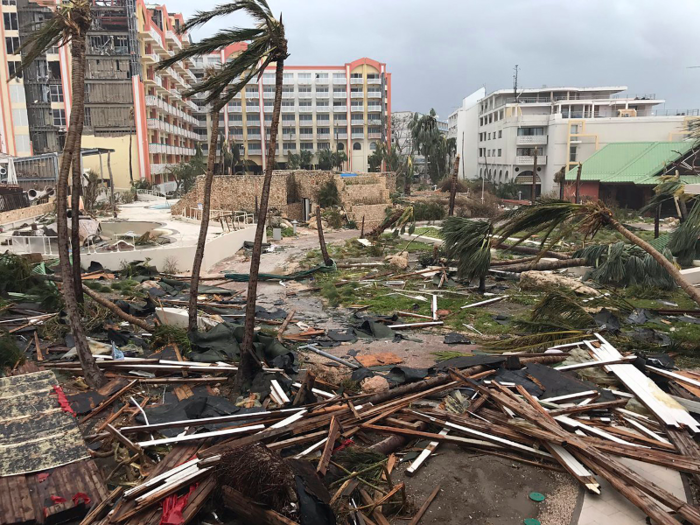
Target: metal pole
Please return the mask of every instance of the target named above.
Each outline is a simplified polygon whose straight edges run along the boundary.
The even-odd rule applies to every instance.
[[[306,345],[304,346],[298,347],[299,350],[306,349],[310,350],[315,353],[322,356],[344,365],[348,367],[353,369],[357,369],[361,368],[360,366],[349,362],[333,355],[317,348],[311,345]]]

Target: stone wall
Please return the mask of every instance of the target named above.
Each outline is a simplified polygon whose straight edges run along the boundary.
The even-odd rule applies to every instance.
[[[52,201],[47,203],[8,211],[0,213],[0,226],[4,225],[8,225],[29,219],[35,218],[55,211],[55,203]]]
[[[376,204],[372,205],[357,205],[353,206],[352,211],[348,211],[348,218],[355,221],[359,229],[362,223],[363,216],[365,220],[365,233],[369,232],[369,231],[382,223],[386,216],[385,209],[391,205],[389,204]]]
[[[234,175],[232,176],[214,176],[211,194],[211,210],[217,210],[244,211],[255,212],[256,198],[260,198],[264,178],[260,175]],[[269,209],[277,209],[285,215],[287,204],[287,179],[286,175],[273,174],[270,191]],[[197,180],[195,187],[176,204],[172,208],[172,215],[179,215],[187,208],[197,208],[199,203],[203,203],[204,187],[204,176],[199,176]]]
[[[382,209],[380,221],[384,216],[383,209],[390,204],[390,193],[395,189],[395,177],[393,173],[360,173],[355,177],[342,178],[339,173],[329,171],[280,170],[273,172],[269,206],[291,220],[295,219],[301,221],[303,212],[302,199],[309,199],[314,210],[319,190],[330,181],[334,181],[338,190],[343,208],[350,214],[356,206],[368,207],[377,206]],[[237,175],[235,176],[215,176],[213,181],[211,203],[212,210],[235,210],[254,211],[256,200],[261,194],[263,175]],[[194,188],[171,208],[174,215],[180,214],[187,208],[197,208],[203,199],[204,177],[200,175]],[[366,224],[369,219],[368,215],[374,217],[379,214],[373,209],[366,212]]]

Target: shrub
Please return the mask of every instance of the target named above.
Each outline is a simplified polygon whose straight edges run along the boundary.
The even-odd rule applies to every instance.
[[[450,192],[451,190],[452,178],[450,177],[442,180],[438,185],[438,189],[443,192]],[[462,193],[467,192],[470,187],[458,179],[456,187],[457,186],[456,193]]]
[[[331,209],[327,210],[323,213],[323,217],[331,228],[338,229],[343,227],[343,217],[338,209]]]
[[[330,180],[319,189],[317,196],[318,203],[322,208],[326,208],[334,206],[340,206],[341,202],[338,190],[334,180]]]
[[[10,334],[5,334],[0,337],[0,369],[8,368],[12,368],[19,364],[22,364],[26,359],[26,357],[13,338]]]
[[[446,214],[446,209],[438,202],[424,202],[419,201],[414,203],[413,208],[414,217],[415,221],[421,221],[442,220]]]

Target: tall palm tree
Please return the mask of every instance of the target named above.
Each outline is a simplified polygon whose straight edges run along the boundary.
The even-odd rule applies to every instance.
[[[520,239],[512,246],[516,246],[536,235],[540,241],[541,254],[549,250],[560,240],[575,231],[583,233],[585,237],[593,237],[601,228],[608,228],[616,231],[628,241],[648,253],[693,300],[700,306],[700,292],[683,277],[675,263],[648,243],[630,231],[616,219],[610,209],[601,201],[580,204],[550,199],[541,199],[532,205],[519,208],[506,216],[504,220],[492,229],[473,227],[471,231],[464,231],[462,236],[448,239],[448,231],[456,229],[461,222],[476,222],[456,217],[449,218],[445,223],[447,250],[459,259],[461,267],[478,266],[483,272],[483,266],[480,262],[485,250],[498,245],[510,237],[518,235]],[[482,246],[477,251],[473,246]]]
[[[284,61],[288,55],[284,28],[281,15],[279,21],[275,18],[265,0],[236,0],[204,12],[199,12],[182,27],[182,31],[188,31],[215,18],[242,11],[257,21],[256,27],[224,29],[212,36],[190,46],[159,65],[162,70],[184,59],[217,51],[233,43],[248,42],[248,48],[184,94],[189,97],[196,93],[207,93],[206,103],[212,104],[213,119],[207,171],[205,182],[202,223],[192,273],[189,307],[189,329],[194,332],[197,328],[196,294],[209,219],[210,195],[218,134],[219,110],[253,78],[259,78],[269,65],[275,64],[275,96],[267,158],[251,262],[245,314],[245,332],[237,380],[239,386],[249,382],[261,367],[254,352],[253,345],[257,284],[275,155],[281,107]]]
[[[71,70],[72,100],[69,124],[60,164],[56,192],[58,246],[64,301],[70,326],[75,340],[77,352],[87,384],[95,389],[106,381],[96,364],[88,345],[81,319],[77,296],[82,294],[82,284],[80,278],[79,258],[74,258],[75,276],[71,269],[67,212],[67,191],[69,174],[73,165],[73,199],[77,204],[76,183],[79,188],[81,183],[80,164],[81,138],[84,119],[84,82],[85,76],[86,36],[91,24],[91,0],[71,0],[59,4],[52,17],[34,31],[29,39],[25,41],[21,49],[23,57],[21,65],[16,74],[22,71],[51,48],[58,45],[70,45],[72,64]],[[79,243],[74,242],[72,249],[75,257],[80,248]],[[77,215],[74,211],[73,232],[77,233]]]

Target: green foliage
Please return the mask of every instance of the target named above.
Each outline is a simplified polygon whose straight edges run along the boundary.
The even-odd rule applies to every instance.
[[[287,169],[293,170],[300,169],[301,165],[300,159],[300,155],[289,151],[287,154]]]
[[[176,344],[182,355],[188,354],[191,350],[191,344],[185,329],[175,326],[162,324],[155,327],[150,343],[151,350],[156,350],[165,346]]]
[[[593,280],[601,284],[621,287],[639,284],[669,290],[675,287],[675,282],[665,269],[654,260],[650,255],[640,248],[634,245],[622,242],[611,244],[602,244],[590,245],[574,253],[574,257],[585,258],[588,265],[595,267],[588,272],[584,278]],[[672,260],[672,254],[666,249],[663,253],[667,259]]]
[[[152,186],[150,181],[146,179],[139,179],[139,180],[131,182],[132,189],[137,190],[146,190],[151,189]]]
[[[299,158],[300,168],[309,170],[312,169],[313,159],[313,152],[309,150],[302,150],[299,154]]]
[[[697,255],[698,249],[698,239],[700,236],[700,203],[697,198],[692,200],[693,205],[686,218],[671,235],[667,248],[677,257],[680,264],[686,266],[690,266]]]
[[[431,355],[435,356],[437,362],[445,361],[450,359],[472,355],[456,351],[437,351],[435,352],[431,352]]]
[[[446,210],[444,206],[438,202],[432,201],[417,201],[413,203],[414,217],[416,221],[427,221],[442,220],[446,215]]]
[[[93,210],[96,203],[99,186],[101,182],[99,174],[91,169],[87,171],[87,184],[84,188],[83,195],[84,204],[86,210]]]
[[[490,188],[490,192],[495,196],[501,199],[516,199],[518,196],[519,187],[515,182],[504,182],[506,183],[497,184]]]
[[[6,295],[7,292],[18,292],[22,293],[26,292],[35,284],[35,280],[32,278],[31,267],[26,259],[16,254],[7,251],[5,254],[0,255],[0,295]]]
[[[415,113],[409,125],[413,141],[416,147],[417,152],[425,156],[429,177],[434,184],[446,177],[449,171],[449,157],[452,152],[456,150],[456,141],[453,139],[448,139],[438,130],[436,114],[433,108],[429,114],[420,116]]]
[[[551,329],[557,329],[570,330],[587,328],[594,325],[593,317],[589,314],[583,306],[578,303],[573,293],[562,290],[553,290],[546,295],[535,307],[532,312],[530,320],[534,323],[538,323]]]
[[[369,172],[377,172],[381,171],[381,165],[384,158],[384,153],[385,149],[384,145],[381,143],[377,145],[375,150],[372,154],[368,156]]]
[[[17,344],[14,338],[9,334],[2,334],[0,337],[0,371],[8,368],[11,369],[18,365],[21,365],[27,358]]]
[[[336,229],[342,228],[344,223],[343,217],[338,209],[328,209],[323,213],[323,217],[331,228]]]
[[[326,182],[318,191],[317,196],[317,203],[323,208],[328,208],[334,206],[340,206],[341,204],[340,194],[334,180],[332,179]]]
[[[197,176],[205,174],[206,168],[206,163],[198,144],[196,150],[196,154],[188,161],[183,161],[177,164],[168,165],[166,172],[177,182],[177,193],[182,195],[190,191],[194,186]]]
[[[317,153],[319,169],[324,170],[341,169],[343,162],[347,161],[347,155],[342,151],[332,151],[329,149],[322,149]]]
[[[295,237],[296,235],[294,233],[294,229],[290,227],[281,227],[281,234],[283,238],[291,237]],[[273,228],[269,226],[266,230],[267,235],[270,239],[271,238],[273,234]]]
[[[462,278],[470,281],[476,278],[483,278],[487,273],[491,263],[491,239],[493,235],[493,227],[490,221],[478,221],[470,220],[459,217],[448,217],[443,224],[443,231],[447,256],[458,261],[458,275]]]
[[[108,293],[112,292],[112,288],[104,284],[97,280],[89,280],[84,282],[85,286],[97,292],[104,293]]]

